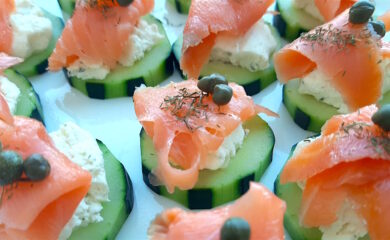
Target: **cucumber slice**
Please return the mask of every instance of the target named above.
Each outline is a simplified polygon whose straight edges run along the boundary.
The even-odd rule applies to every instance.
[[[72,15],[75,8],[76,0],[57,0],[63,12],[64,12],[69,16],[71,16]]]
[[[188,14],[189,12],[190,7],[191,3],[191,0],[168,0],[169,3],[175,7],[178,12],[184,14]]]
[[[103,154],[107,180],[109,188],[109,202],[103,203],[103,208],[101,214],[104,220],[102,222],[90,224],[88,226],[79,228],[72,232],[69,240],[83,240],[87,239],[100,240],[113,240],[116,236],[129,215],[133,207],[134,200],[132,183],[129,176],[121,163],[117,160],[103,143],[97,140],[99,147]]]
[[[280,198],[286,202],[287,206],[284,218],[284,225],[290,236],[292,240],[322,240],[322,232],[317,228],[306,228],[300,225],[299,220],[299,215],[300,207],[302,199],[302,191],[300,187],[295,183],[280,184],[279,176],[275,181],[274,188],[275,194]],[[358,240],[368,240],[370,239],[368,235],[364,237]],[[290,158],[295,148],[295,145],[290,154]]]
[[[218,73],[226,77],[228,81],[237,83],[244,87],[245,90],[248,95],[254,95],[258,93],[269,85],[277,79],[276,74],[274,68],[273,61],[271,61],[270,65],[267,69],[260,71],[252,72],[244,68],[232,65],[232,64],[220,62],[210,62],[205,65],[201,71],[200,77],[209,75],[214,73]],[[183,38],[181,35],[176,41],[173,46],[173,51],[175,58],[175,62],[177,69],[180,69],[180,65],[181,51],[183,42]],[[274,27],[269,24],[269,25],[274,36],[278,42],[278,46],[275,52],[276,52],[282,47],[282,43],[278,33]],[[183,78],[186,78],[182,72],[181,73]],[[272,53],[272,60],[274,53]]]
[[[259,117],[256,116],[244,123],[244,128],[249,129],[249,133],[246,137],[242,146],[237,152],[236,156],[230,160],[228,167],[220,170],[202,170],[199,174],[199,179],[196,185],[193,189],[186,191],[176,189],[173,194],[168,193],[164,186],[153,186],[149,181],[149,173],[157,166],[157,155],[153,145],[152,139],[141,129],[140,137],[143,179],[147,186],[153,191],[158,194],[173,200],[191,209],[209,209],[237,199],[248,190],[250,181],[259,181],[261,177],[271,162],[273,149],[275,141],[274,135],[268,124]]]
[[[320,102],[312,96],[305,94],[300,94],[298,91],[299,85],[299,81],[297,78],[296,80],[292,80],[285,84],[283,88],[283,103],[297,125],[306,130],[312,131],[317,133],[321,132],[321,128],[325,123],[328,120],[333,116],[339,114],[336,108],[332,106],[325,103]],[[390,91],[388,91],[379,102],[380,105],[387,103],[390,103]]]
[[[276,0],[276,11],[280,13],[280,14],[274,16],[273,20],[273,24],[276,28],[282,37],[290,41],[294,40],[300,36],[302,32],[306,32],[310,30],[319,25],[323,24],[321,21],[313,17],[304,11],[296,8],[294,5],[293,0]]]
[[[39,97],[33,88],[29,80],[22,75],[15,71],[11,69],[4,70],[4,76],[6,77],[18,87],[20,91],[20,94],[17,101],[17,105],[15,111],[13,115],[30,117],[43,122],[43,118],[42,109]]]
[[[171,45],[167,37],[161,22],[157,19],[150,15],[143,17],[146,21],[157,24],[161,33],[166,37],[157,45],[145,54],[144,58],[137,62],[131,67],[118,66],[115,70],[111,71],[104,80],[89,79],[85,80],[75,77],[69,77],[66,70],[65,73],[70,84],[71,85],[86,95],[92,98],[103,99],[130,96],[134,95],[135,88],[143,84],[150,86],[156,86],[170,76],[173,72],[173,58],[171,52]]]
[[[30,77],[28,76],[33,76],[47,72],[48,63],[48,59],[52,53],[56,45],[56,43],[61,34],[64,27],[64,24],[62,19],[51,14],[43,9],[43,11],[46,17],[49,18],[52,23],[52,38],[49,43],[48,47],[44,51],[36,53],[26,59],[21,63],[13,67],[12,68],[25,76]]]

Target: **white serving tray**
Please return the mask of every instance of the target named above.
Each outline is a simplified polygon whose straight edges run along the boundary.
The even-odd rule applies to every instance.
[[[132,179],[135,197],[135,202],[133,210],[117,237],[118,240],[138,240],[147,239],[146,234],[149,224],[154,217],[163,210],[172,207],[183,207],[176,203],[159,196],[147,188],[142,179],[139,134],[141,127],[135,115],[132,97],[106,100],[98,100],[90,99],[82,94],[78,90],[71,88],[62,72],[48,73],[32,78],[32,82],[41,99],[46,125],[49,132],[57,129],[62,122],[73,121],[90,132],[98,139],[102,140],[112,152],[124,165]],[[269,124],[273,130],[276,138],[276,142],[272,162],[261,180],[269,189],[273,190],[273,183],[285,162],[292,146],[299,141],[314,134],[300,129],[293,121],[282,103],[282,85],[277,82],[271,85],[261,92],[253,97],[255,102],[271,109],[279,114],[281,118],[272,118],[261,115]],[[178,14],[171,5],[162,0],[155,0],[155,7],[153,14],[163,22],[171,42],[175,41],[178,34],[182,31],[187,16]],[[34,0],[41,6],[55,15],[62,16],[60,9],[56,0]],[[390,0],[377,0],[377,11],[382,13],[386,9],[390,9]],[[166,80],[163,84],[173,81],[180,81],[181,77],[176,70],[173,76]],[[270,13],[264,17],[269,21],[273,18]],[[274,9],[273,5],[270,10]]]

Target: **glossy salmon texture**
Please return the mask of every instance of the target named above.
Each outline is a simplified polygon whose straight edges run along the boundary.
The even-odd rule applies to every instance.
[[[333,19],[338,15],[344,11],[349,8],[355,3],[359,0],[314,0],[316,6],[326,22],[327,22]]]
[[[217,151],[226,137],[232,133],[241,123],[261,112],[273,115],[272,112],[260,106],[254,104],[253,100],[247,95],[242,87],[233,83],[229,84],[233,90],[233,98],[227,105],[219,106],[214,103],[211,96],[204,95],[197,87],[197,80],[191,79],[178,83],[172,83],[165,87],[143,87],[136,90],[133,98],[136,115],[146,132],[153,140],[154,146],[158,154],[158,167],[153,170],[153,175],[160,181],[154,184],[164,184],[169,192],[173,192],[175,187],[182,189],[190,189],[196,184],[201,165],[207,158],[208,153]]]
[[[389,58],[389,44],[383,41],[375,34],[373,34],[367,24],[352,24],[348,22],[349,10],[347,10],[330,22],[317,28],[302,36],[290,44],[286,46],[276,54],[274,59],[276,72],[279,80],[284,83],[295,78],[301,78],[316,69],[322,72],[331,79],[331,83],[340,93],[351,111],[355,111],[359,108],[375,103],[380,99],[383,80],[383,73],[379,63],[385,58]]]
[[[360,216],[364,218],[371,239],[390,239],[390,205],[388,201],[390,194],[390,132],[386,132],[372,122],[371,117],[378,110],[374,104],[363,108],[351,114],[334,116],[323,127],[321,136],[310,142],[302,142],[303,146],[298,146],[294,154],[286,164],[281,174],[281,183],[296,182],[304,182],[305,186],[303,192],[300,215],[301,222],[304,226],[313,227],[326,226],[337,220],[337,212],[345,201],[349,201]]]
[[[107,66],[111,69],[115,68],[125,49],[128,49],[129,42],[128,40],[140,18],[150,12],[154,6],[154,0],[134,0],[132,4],[127,7],[113,6],[108,8],[92,7],[81,3],[84,1],[79,1],[72,17],[67,23],[61,37],[57,43],[54,51],[49,60],[49,70],[56,71],[69,66],[79,59],[86,64],[100,64]]]
[[[13,34],[9,19],[11,14],[15,9],[15,7],[14,0],[0,0],[0,52],[3,52],[9,54],[11,53],[12,47]]]
[[[248,0],[244,1],[238,0],[222,0],[218,1],[212,0],[192,0],[188,18],[184,29],[183,38],[182,56],[180,64],[181,68],[189,78],[198,78],[203,65],[207,63],[214,45],[217,34],[226,34],[239,37],[247,32],[253,24],[260,20],[268,8],[275,0]]]
[[[148,234],[150,240],[174,240],[178,239],[185,240],[216,240],[220,239],[220,232],[224,222],[229,218],[238,217],[245,219],[249,223],[251,230],[250,240],[266,239],[279,240],[284,239],[283,217],[286,209],[286,204],[261,184],[252,182],[249,191],[233,203],[229,205],[215,209],[196,212],[190,212],[177,208],[167,210],[156,217],[149,227]]]
[[[0,207],[0,239],[9,240],[37,239],[44,240],[57,240],[63,228],[70,219],[80,202],[88,192],[91,182],[91,174],[71,161],[63,154],[56,149],[42,124],[35,120],[22,117],[12,117],[7,104],[0,93],[0,140],[4,150],[10,150],[15,151],[25,159],[33,153],[38,153],[43,155],[49,162],[51,169],[49,176],[40,182],[20,181],[16,185],[0,187],[4,194],[2,200]]]

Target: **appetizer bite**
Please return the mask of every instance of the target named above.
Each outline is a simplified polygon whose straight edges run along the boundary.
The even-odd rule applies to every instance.
[[[183,71],[184,76],[197,79],[200,76],[206,76],[215,73],[221,74],[229,81],[237,83],[243,86],[248,95],[252,95],[256,94],[266,87],[276,79],[273,63],[273,54],[281,47],[281,40],[276,30],[269,24],[265,22],[262,18],[267,9],[273,2],[273,0],[260,1],[256,0],[241,1],[229,0],[216,1],[210,0],[193,0],[191,4],[190,12],[184,30],[183,37],[181,37],[174,43],[173,50],[177,61],[180,62],[180,67]]]
[[[273,24],[276,28],[282,37],[286,38],[288,41],[292,41],[299,37],[301,33],[306,32],[318,26],[330,21],[345,10],[353,5],[353,4],[359,0],[276,0],[276,11],[280,13],[273,17]]]
[[[12,57],[0,52],[0,92],[4,97],[7,103],[11,113],[14,115],[24,116],[34,118],[42,122],[43,122],[43,118],[42,109],[39,98],[29,80],[14,70],[8,69],[8,68],[21,63],[22,59],[16,57]]]
[[[258,181],[271,161],[275,139],[271,128],[257,114],[262,112],[272,116],[276,114],[254,103],[241,86],[234,83],[228,83],[222,76],[212,75],[199,81],[192,79],[178,83],[172,83],[164,87],[142,87],[137,89],[134,95],[134,106],[137,117],[143,127],[140,134],[141,153],[143,178],[147,186],[156,193],[178,202],[191,209],[207,209],[220,205],[238,198],[248,190],[250,181]]]
[[[0,0],[0,51],[9,55],[25,59],[24,61],[13,67],[18,72],[26,76],[31,76],[43,73],[47,71],[48,62],[47,60],[52,52],[63,28],[63,23],[61,19],[45,11],[38,6],[31,0]]]
[[[193,240],[253,240],[265,239],[284,240],[283,218],[286,208],[286,204],[267,189],[259,183],[251,182],[249,191],[239,199],[230,205],[211,210],[205,210],[197,212],[190,212],[177,208],[166,210],[155,218],[151,224],[148,231],[148,236],[150,240],[166,240],[170,239]]]
[[[189,12],[190,7],[191,3],[191,0],[167,0],[171,5],[175,7],[176,10],[180,13],[184,14],[188,14]]]
[[[381,21],[369,21],[375,8],[373,4],[362,0],[330,22],[302,35],[301,37],[285,47],[275,55],[275,68],[279,80],[285,84],[283,92],[283,102],[295,122],[304,129],[320,133],[321,126],[335,114],[352,112],[361,107],[379,102],[383,103],[390,102],[390,43],[382,40],[385,33],[385,24]]]
[[[48,135],[43,125],[35,120],[23,117],[13,117],[10,113],[6,102],[0,93],[0,186],[1,190],[0,205],[0,239],[38,239],[42,240],[73,239],[114,239],[131,210],[133,202],[132,187],[131,182],[123,167],[108,150],[103,143],[95,140],[91,135],[72,123],[64,124],[58,131]]]
[[[172,74],[173,70],[173,62],[171,57],[171,47],[161,23],[151,15],[147,15],[153,8],[154,0],[135,0],[120,6],[119,1],[103,0],[99,1],[93,0],[78,0],[72,18],[68,21],[61,37],[57,44],[55,49],[49,60],[49,70],[57,71],[63,68],[71,85],[90,97],[100,99],[132,96],[136,87],[145,84],[149,86],[155,86]]]
[[[321,136],[304,140],[297,145],[275,185],[275,193],[288,204],[285,219],[285,226],[293,240],[308,239],[348,239],[352,240],[363,239],[390,239],[390,209],[389,200],[390,188],[390,105],[385,105],[379,111],[374,104],[360,109],[354,113],[332,117],[323,128]]]

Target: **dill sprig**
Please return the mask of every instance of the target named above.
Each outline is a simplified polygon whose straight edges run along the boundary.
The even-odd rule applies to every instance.
[[[209,105],[203,103],[203,98],[209,96],[201,91],[190,91],[186,88],[180,88],[177,95],[171,96],[166,96],[163,101],[160,105],[160,109],[168,111],[174,116],[175,116],[178,121],[182,121],[191,132],[197,129],[202,126],[193,126],[189,121],[191,117],[199,118],[203,118],[207,120],[207,111],[205,111]]]
[[[367,26],[357,33],[353,33],[349,31],[335,27],[331,23],[326,27],[320,26],[309,32],[301,34],[300,41],[302,41],[310,43],[313,49],[313,51],[316,44],[327,47],[332,46],[336,46],[340,50],[344,50],[348,46],[356,46],[357,41],[362,41],[367,44],[375,44],[379,45],[380,41],[375,40],[372,36],[372,31]]]
[[[341,132],[342,132],[347,135],[353,134],[358,138],[360,139],[365,138],[369,138],[369,143],[371,144],[366,147],[368,148],[373,147],[378,154],[381,155],[390,155],[390,138],[388,134],[386,132],[382,131],[380,135],[374,136],[373,135],[368,128],[373,126],[369,124],[364,122],[354,122],[347,124],[343,122],[340,127]],[[364,134],[367,133],[369,134]]]

